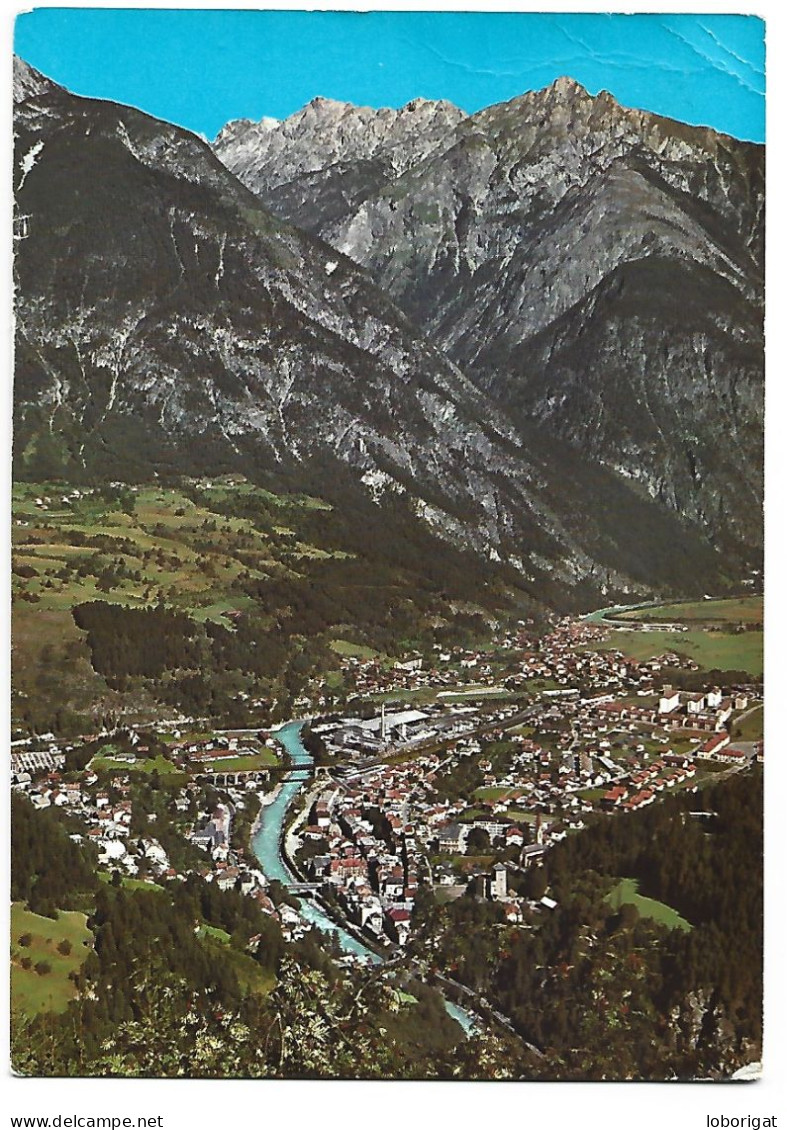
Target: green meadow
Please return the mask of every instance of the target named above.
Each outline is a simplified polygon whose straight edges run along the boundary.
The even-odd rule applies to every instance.
[[[674,909],[659,901],[640,895],[638,890],[639,884],[637,879],[624,878],[606,895],[606,900],[614,910],[619,910],[623,904],[632,904],[636,906],[640,916],[660,923],[671,929],[680,929],[689,932],[692,928],[690,923],[679,915]]]
[[[759,629],[740,632],[706,631],[694,629],[681,632],[611,630],[605,640],[593,643],[592,650],[618,650],[628,657],[641,662],[670,652],[686,656],[704,669],[743,670],[756,679],[763,674],[763,633]]]
[[[92,935],[86,924],[86,915],[73,911],[59,911],[57,921],[35,914],[17,902],[11,908],[11,1009],[30,1015],[47,1012],[62,1012],[78,993],[69,975],[79,969],[87,956],[92,942]],[[39,973],[34,967],[40,963],[46,963],[50,968],[49,972]],[[70,952],[63,954],[58,948],[63,941],[70,944]],[[29,935],[30,945],[21,945],[19,939]],[[28,960],[31,968],[24,966]]]
[[[728,623],[763,624],[763,597],[753,595],[743,597],[667,604],[631,610],[616,614],[616,619],[648,622],[662,620],[671,622],[702,623]]]

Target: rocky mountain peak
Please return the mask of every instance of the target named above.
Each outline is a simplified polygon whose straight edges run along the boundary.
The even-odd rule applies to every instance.
[[[448,103],[416,99],[399,109],[358,107],[320,97],[282,122],[230,122],[211,151],[193,135],[129,109],[67,94],[35,100],[46,80],[21,68],[16,118],[17,283],[16,448],[27,453],[65,421],[58,464],[82,474],[94,458],[116,478],[118,463],[153,467],[302,466],[329,453],[365,483],[395,482],[442,534],[504,559],[556,600],[555,585],[642,591],[642,586],[712,585],[722,548],[728,572],[758,562],[762,452],[762,149],[617,105],[610,95],[591,96],[569,78],[471,116]],[[206,451],[191,456],[195,436],[205,437]]]
[[[313,98],[307,104],[300,112],[301,116],[311,111],[319,114],[332,115],[340,114],[350,109],[356,109],[350,103],[325,97],[320,95]]]
[[[560,101],[586,100],[592,97],[584,86],[569,76],[560,76],[552,83],[539,92]]]
[[[13,100],[15,105],[31,98],[63,89],[19,57],[15,55],[13,61]]]
[[[287,173],[267,138],[252,157],[250,137],[239,138],[235,157],[228,146],[217,155],[279,215],[318,235],[368,271],[414,323],[490,396],[524,421],[533,419],[578,447],[607,459],[611,468],[702,529],[744,545],[758,539],[756,510],[750,523],[743,494],[759,500],[759,421],[761,409],[762,149],[702,128],[623,106],[606,90],[593,95],[572,77],[562,76],[549,85],[467,116],[449,104],[415,99],[397,111],[351,111],[322,133],[292,132],[286,152]],[[746,484],[732,463],[722,468],[714,448],[725,433],[744,435],[737,417],[758,420],[745,441]],[[678,405],[685,395],[698,395],[700,421],[688,424]],[[660,404],[630,413],[655,382]],[[594,449],[600,430],[584,423],[609,418],[605,442]],[[711,401],[701,391],[709,381],[727,397]]]
[[[584,132],[589,126],[604,129],[619,123],[625,116],[638,113],[624,108],[605,90],[596,96],[592,95],[579,83],[564,75],[542,89],[527,91],[506,102],[494,104],[479,111],[473,119],[483,126],[493,126],[497,123],[516,123],[516,128],[520,128],[523,121],[531,123],[535,126],[556,127],[560,130],[578,127]]]
[[[318,96],[284,120],[264,119],[258,123],[241,120],[228,123],[215,138],[214,147],[217,156],[253,191],[301,183],[303,178],[335,168],[348,161],[374,162],[365,170],[374,185],[399,175],[448,143],[453,131],[468,115],[448,101],[415,98],[399,109],[387,107],[376,109]],[[306,197],[313,202],[313,195],[305,182],[302,187]]]
[[[408,102],[402,109],[408,112],[414,112],[421,108],[430,104],[428,100],[420,97],[416,97]]]
[[[445,114],[460,120],[468,115],[446,99],[432,100],[420,97],[416,97],[404,105],[397,113],[402,114],[422,113],[431,116],[435,114]]]

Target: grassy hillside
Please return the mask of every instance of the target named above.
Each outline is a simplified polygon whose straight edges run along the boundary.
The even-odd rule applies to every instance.
[[[757,741],[762,739],[764,735],[764,709],[762,705],[752,709],[737,719],[732,732],[734,739],[744,741]]]
[[[251,698],[283,702],[302,692],[311,678],[326,678],[331,693],[341,693],[341,657],[398,654],[417,644],[479,631],[489,614],[533,605],[504,566],[489,565],[436,539],[415,518],[406,500],[397,497],[375,504],[363,490],[326,475],[326,499],[279,481],[276,491],[229,474],[217,479],[185,479],[175,483],[92,487],[54,482],[17,482],[13,489],[13,553],[12,557],[14,726],[21,732],[85,733],[108,718],[153,719],[163,701],[188,713],[244,725],[242,704]],[[161,643],[143,619],[153,607],[186,619],[176,626],[183,645],[173,640],[176,658],[163,658],[155,672],[141,672],[138,658],[127,664],[129,648],[145,651],[146,641]],[[93,633],[84,616],[75,624],[74,609],[92,607]]]
[[[69,975],[81,967],[92,944],[92,934],[86,925],[86,915],[72,911],[60,911],[56,921],[33,913],[18,902],[11,907],[11,1000],[12,1008],[28,1015],[46,1012],[62,1012],[78,993]],[[50,972],[36,972],[36,965],[43,962],[50,966]],[[57,947],[68,942],[70,952],[62,953]],[[28,944],[20,944],[20,938],[29,940]],[[29,960],[30,968],[23,967]]]
[[[79,498],[65,485],[17,483],[13,491],[14,592],[35,597],[36,612],[69,610],[76,603],[100,599],[130,607],[146,605],[159,599],[200,619],[232,623],[227,614],[251,603],[234,584],[242,574],[258,578],[289,573],[301,558],[336,556],[331,552],[298,539],[299,512],[330,507],[316,499],[295,496],[279,497],[235,478],[218,486],[211,483],[193,485],[188,494],[174,487],[148,487],[81,491]],[[221,513],[230,499],[256,502],[255,521]]]
[[[692,929],[691,924],[673,909],[664,903],[654,899],[644,897],[638,893],[639,880],[624,877],[607,895],[606,900],[613,909],[618,910],[625,904],[633,904],[637,909],[641,917],[653,920],[666,926],[670,929],[680,929],[688,932]]]

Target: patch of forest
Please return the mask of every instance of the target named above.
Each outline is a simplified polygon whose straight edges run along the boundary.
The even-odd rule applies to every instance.
[[[13,791],[11,797],[11,901],[25,902],[33,912],[52,918],[58,909],[82,909],[95,886],[96,852],[92,847],[72,840],[69,834],[83,830],[77,822],[71,822],[60,809],[50,807],[38,812],[27,798]]]
[[[500,906],[466,896],[443,908],[426,895],[415,906],[421,938],[440,938],[435,963],[496,1004],[524,1037],[545,1051],[538,1076],[559,1079],[616,1079],[721,1078],[760,1056],[762,1032],[762,774],[758,769],[709,787],[696,796],[686,791],[644,810],[603,819],[554,846],[546,856],[544,870],[528,873],[558,904],[554,910],[540,910],[525,929],[507,925]],[[613,912],[605,897],[623,874],[637,880],[642,895],[668,903],[692,924],[690,933],[641,918],[633,903]],[[700,808],[712,816],[693,815]]]

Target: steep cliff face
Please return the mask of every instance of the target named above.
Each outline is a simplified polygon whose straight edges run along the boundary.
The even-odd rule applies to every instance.
[[[346,115],[325,111],[318,153],[297,114],[261,137],[234,125],[232,148],[218,138],[215,151],[278,215],[293,216],[367,269],[413,321],[463,369],[497,406],[568,441],[701,529],[739,561],[753,560],[761,543],[763,148],[620,106],[605,92],[594,98],[568,78],[461,120],[440,119],[440,138],[425,155],[400,139],[399,167],[359,185],[368,147],[354,163],[347,143],[331,142]],[[289,160],[273,184],[269,155],[280,131],[286,131]],[[308,190],[288,173],[299,145],[310,170]],[[329,195],[331,208],[308,205]]]
[[[167,436],[203,434],[231,452],[238,437],[254,432],[270,459],[299,458],[318,440],[363,469],[374,469],[376,454],[409,474],[435,456],[437,428],[447,439],[437,450],[476,445],[488,457],[482,428],[471,420],[482,400],[472,385],[409,325],[401,313],[356,266],[323,244],[272,218],[197,138],[132,110],[56,92],[27,99],[17,106],[17,209],[27,222],[17,246],[19,365],[17,382],[19,434],[24,438],[27,422],[62,414],[79,423],[79,447],[68,452],[75,461],[88,455],[84,429],[96,430],[113,415],[139,416]],[[24,156],[35,148],[36,160],[27,170]]]
[[[504,403],[515,418],[536,423],[642,487],[648,495],[707,530],[726,553],[745,559],[748,547],[755,551],[762,539],[762,354],[760,313],[741,301],[731,284],[704,266],[681,264],[667,258],[651,257],[620,265],[580,303],[527,342],[511,347],[496,342],[478,356],[478,368],[495,402]]]
[[[440,532],[494,560],[508,560],[540,596],[564,603],[577,585],[591,601],[600,591],[643,591],[655,585],[670,590],[718,582],[725,570],[718,554],[669,516],[654,522],[646,499],[601,468],[588,469],[571,451],[514,426],[349,258],[271,215],[196,136],[130,109],[75,97],[58,87],[32,90],[23,82],[15,117],[17,344],[15,387],[15,455],[18,474],[135,476],[156,472],[286,468],[289,474],[325,458],[341,459],[372,492],[390,489],[408,494],[414,512]],[[616,520],[595,504],[599,497],[613,498],[642,536],[635,549],[621,552]],[[664,543],[679,547],[677,555],[660,552]]]

